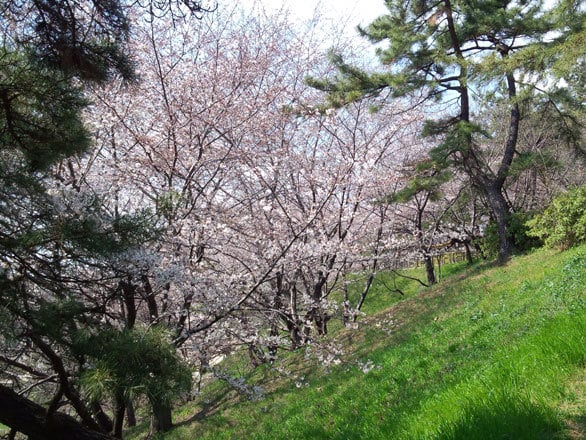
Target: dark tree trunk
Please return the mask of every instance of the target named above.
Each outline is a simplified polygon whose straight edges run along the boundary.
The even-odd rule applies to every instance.
[[[287,328],[293,349],[298,348],[302,343],[302,326],[303,324],[299,318],[299,315],[297,310],[298,292],[294,283],[289,290],[289,312],[282,314],[282,318],[284,321]]]
[[[284,278],[283,273],[279,271],[276,275],[276,291],[274,300],[273,307],[277,314],[280,314],[282,311],[282,300],[284,293]],[[277,352],[278,347],[276,343],[270,342],[268,346],[269,359],[272,363],[276,358]],[[270,336],[275,338],[279,336],[278,315],[271,324],[270,329]]]
[[[517,143],[520,119],[519,105],[516,101],[517,97],[515,80],[513,72],[507,72],[505,76],[509,98],[511,103],[508,132],[507,138],[503,148],[501,161],[495,176],[487,174],[474,153],[474,149],[472,136],[468,134],[465,142],[468,152],[462,161],[466,171],[486,197],[493,216],[497,224],[499,240],[498,263],[503,264],[511,257],[514,249],[514,244],[508,234],[509,207],[503,194],[503,188],[514,157]],[[460,121],[470,123],[470,103],[467,85],[468,75],[467,65],[455,25],[454,17],[450,0],[445,0],[445,12],[447,20],[449,33],[456,56],[461,61],[459,79],[460,105]],[[498,50],[502,58],[507,58],[510,49],[501,44]]]
[[[327,335],[327,322],[329,319],[322,306],[322,293],[327,280],[326,274],[321,271],[318,271],[318,279],[313,288],[312,296],[313,304],[307,314],[307,320],[315,323],[316,328],[318,335],[323,336]],[[333,267],[333,263],[335,259],[335,255],[329,259],[329,268]]]
[[[69,380],[69,375],[64,366],[62,359],[53,349],[49,344],[42,340],[42,338],[35,334],[29,334],[31,340],[43,353],[50,361],[54,370],[58,374],[61,390],[70,403],[74,408],[85,426],[95,431],[99,431],[103,428],[93,419],[90,409],[85,404],[77,391],[71,384]]]
[[[126,403],[126,422],[128,427],[132,427],[136,426],[136,417],[133,403],[131,399],[128,399]]]
[[[90,409],[93,415],[100,426],[104,432],[112,432],[113,428],[113,423],[109,416],[104,412],[101,406],[98,402],[92,402],[90,405]]]
[[[149,278],[145,275],[140,278],[143,284],[144,294],[145,294],[144,298],[146,301],[150,319],[151,323],[156,323],[159,317],[158,308],[156,300],[156,295],[152,288]]]
[[[119,285],[121,290],[122,290],[126,313],[126,324],[127,328],[133,328],[136,320],[137,314],[137,310],[135,301],[136,291],[136,286],[130,281],[120,281]]]
[[[118,394],[115,400],[114,417],[114,421],[113,436],[120,439],[122,438],[123,424],[126,405],[125,404],[125,400],[124,395]]]
[[[381,214],[381,222],[377,230],[377,234],[376,245],[374,251],[374,257],[370,271],[370,272],[358,303],[353,313],[353,322],[356,322],[359,313],[364,303],[372,285],[374,281],[378,265],[379,245],[381,241],[383,233],[383,217]],[[345,286],[345,305],[346,307],[347,295],[347,289]],[[346,321],[343,322],[346,324]]]
[[[507,262],[512,255],[514,250],[514,244],[512,238],[509,233],[509,217],[510,219],[509,205],[500,189],[490,185],[486,190],[490,207],[497,225],[499,243],[498,252],[498,263],[503,264]]]
[[[300,347],[303,343],[302,332],[302,327],[303,323],[299,319],[295,319],[287,313],[284,318],[285,324],[287,327],[288,332],[291,343],[291,348],[295,349]]]
[[[60,412],[54,412],[47,420],[47,411],[40,405],[19,395],[9,388],[0,385],[0,423],[9,427],[14,431],[22,433],[32,439],[39,440],[112,440],[113,438],[106,434],[91,430],[85,427],[73,418]]]
[[[151,419],[151,431],[156,432],[164,432],[169,430],[173,427],[172,421],[171,406],[160,402],[152,403],[152,411],[153,411]]]
[[[356,322],[360,311],[362,307],[369,292],[375,277],[375,273],[377,264],[376,258],[373,263],[372,271],[369,275],[366,282],[365,286],[362,292],[358,303],[354,311],[353,310],[352,322]]]
[[[472,265],[473,264],[473,260],[472,253],[470,247],[470,245],[468,241],[464,241],[465,252],[466,260],[468,265]]]
[[[436,284],[437,280],[436,279],[433,260],[433,257],[429,255],[425,255],[424,257],[424,261],[426,273],[428,284],[430,286]]]
[[[342,314],[343,321],[343,325],[345,326],[349,325],[352,313],[351,312],[351,306],[349,297],[349,293],[347,281],[343,283],[344,287],[344,291],[343,312],[343,316]]]

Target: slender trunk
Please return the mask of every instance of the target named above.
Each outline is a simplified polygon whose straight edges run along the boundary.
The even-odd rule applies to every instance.
[[[323,310],[322,303],[323,298],[322,297],[323,290],[327,280],[326,274],[321,271],[318,271],[318,279],[313,288],[312,296],[313,304],[307,315],[309,320],[312,320],[315,324],[318,335],[323,336],[327,334],[327,324],[328,318],[327,313]],[[329,269],[333,264],[332,258],[330,259]],[[333,259],[335,259],[334,255]]]
[[[151,432],[165,432],[171,429],[173,425],[172,423],[171,406],[162,402],[152,402]]]
[[[344,290],[343,311],[343,325],[346,326],[350,323],[351,311],[351,306],[349,298],[349,293],[348,286],[347,282],[344,282]]]
[[[35,334],[28,334],[31,340],[43,353],[51,363],[53,370],[57,373],[62,391],[76,411],[85,426],[96,431],[101,431],[102,427],[93,419],[90,409],[86,406],[78,392],[72,385],[69,380],[69,375],[65,368],[63,361],[59,355],[54,351],[52,347],[39,336]]]
[[[298,290],[294,282],[290,289],[289,308],[289,312],[287,315],[286,323],[289,333],[293,348],[297,348],[301,343],[302,336],[301,335],[301,327],[302,323],[299,317],[297,306],[298,306]]]
[[[112,433],[115,438],[121,439],[122,437],[123,426],[125,410],[125,398],[121,393],[117,393],[115,400],[114,417],[114,422],[113,433]]]
[[[126,312],[126,324],[127,328],[133,328],[136,320],[137,315],[137,311],[135,302],[136,290],[136,286],[130,281],[120,281],[119,285],[121,290],[122,290],[124,303]]]
[[[464,241],[465,252],[466,260],[468,265],[472,265],[473,264],[473,260],[471,250],[468,241]]]
[[[273,338],[277,338],[279,334],[278,317],[283,307],[282,303],[282,299],[284,292],[284,278],[283,273],[279,271],[276,275],[276,291],[274,300],[273,307],[277,314],[270,326],[270,336]],[[276,358],[278,346],[273,339],[269,344],[268,348],[269,358],[270,362],[273,362]]]
[[[514,242],[508,231],[510,215],[509,210],[509,204],[505,198],[503,191],[504,184],[514,157],[517,143],[520,120],[520,112],[518,103],[515,100],[517,95],[515,81],[513,73],[509,72],[506,75],[509,98],[512,102],[509,119],[509,132],[505,145],[502,160],[494,184],[488,189],[491,193],[492,207],[497,223],[499,236],[498,264],[503,264],[511,257],[514,250]],[[503,58],[507,57],[508,53],[504,51],[502,54]]]
[[[133,403],[131,399],[128,399],[126,403],[126,423],[128,427],[132,427],[136,426],[136,417]]]
[[[424,257],[424,261],[428,285],[431,286],[437,283],[435,272],[434,268],[433,257],[429,255],[425,255]]]
[[[371,287],[374,280],[378,265],[379,245],[381,241],[383,233],[383,215],[381,215],[381,221],[377,230],[377,234],[376,245],[374,249],[374,258],[373,258],[371,270],[357,306],[354,312],[353,322],[356,322],[358,315],[358,313],[361,309],[369,292]]]
[[[302,334],[301,330],[302,322],[299,320],[295,320],[289,316],[285,316],[285,323],[287,327],[289,335],[289,338],[291,342],[291,348],[295,349],[300,347],[302,344]]]
[[[352,322],[356,322],[360,311],[370,290],[370,289],[375,278],[375,272],[377,263],[376,262],[377,260],[375,258],[373,265],[373,271],[369,275],[367,279],[366,283],[358,303],[353,313],[353,317]]]
[[[149,313],[149,318],[151,323],[156,323],[159,317],[159,313],[154,290],[153,292],[152,286],[148,277],[145,275],[140,278],[143,284],[144,294],[144,299],[146,300],[147,306]]]

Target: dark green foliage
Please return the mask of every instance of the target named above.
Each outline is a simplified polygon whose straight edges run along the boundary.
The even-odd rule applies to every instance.
[[[44,379],[32,386],[34,398],[49,403],[51,413],[64,402],[83,423],[85,429],[110,431],[109,423],[94,416],[80,395],[79,380],[81,371],[92,372],[105,361],[110,375],[117,380],[113,393],[129,390],[145,394],[158,404],[165,403],[190,384],[190,373],[180,362],[173,345],[158,331],[121,331],[125,315],[111,305],[120,293],[119,282],[125,269],[118,258],[122,252],[137,248],[158,235],[151,213],[115,214],[106,211],[98,198],[51,178],[57,163],[85,153],[90,148],[90,134],[83,124],[82,113],[88,103],[83,95],[87,82],[103,82],[114,76],[128,80],[133,78],[132,64],[124,46],[129,32],[126,3],[116,0],[92,0],[85,2],[66,0],[11,1],[0,4],[0,268],[0,351],[2,355],[0,381],[17,390],[29,387],[34,380]],[[14,418],[0,420],[14,428],[26,414],[16,414]],[[133,363],[121,363],[125,353],[131,354]],[[81,335],[92,343],[81,348]],[[120,368],[126,365],[132,368],[126,375]],[[44,423],[51,424],[50,413]],[[74,438],[64,434],[61,438]]]
[[[537,153],[535,152],[520,152],[516,160],[512,164],[509,170],[509,176],[514,179],[520,175],[525,171],[530,170],[537,170],[545,172],[548,170],[555,170],[560,166],[559,162],[547,151]]]
[[[338,108],[355,101],[362,99],[366,96],[376,96],[385,88],[389,85],[386,75],[369,74],[347,63],[337,54],[331,53],[330,58],[333,65],[338,69],[339,73],[333,80],[328,80],[312,78],[307,78],[307,82],[311,86],[328,92],[327,99],[327,106],[330,107]]]
[[[50,69],[79,77],[84,80],[104,81],[116,73],[130,79],[133,75],[132,63],[125,52],[124,45],[129,33],[129,24],[124,3],[117,0],[91,0],[80,6],[77,2],[69,0],[36,0],[31,2],[9,1],[3,3],[2,13],[5,20],[14,25],[14,43],[29,49],[35,60]]]
[[[424,193],[431,201],[435,201],[439,199],[441,195],[441,185],[448,181],[451,177],[451,173],[447,170],[441,169],[433,161],[425,160],[414,165],[414,174],[403,188],[395,193],[387,197],[386,202],[391,203],[398,202],[403,203],[408,201],[420,193]]]
[[[187,365],[179,358],[165,331],[161,327],[137,328],[123,330],[109,329],[102,331],[95,335],[79,334],[75,341],[74,346],[76,352],[90,357],[92,366],[85,371],[81,379],[84,388],[90,397],[97,399],[108,395],[113,396],[120,392],[128,398],[143,394],[153,403],[169,403],[182,393],[189,392],[191,384],[191,372]]]
[[[586,184],[580,187],[562,194],[555,198],[542,214],[537,215],[526,223],[529,229],[530,236],[538,237],[543,240],[547,246],[565,249],[569,248],[586,241]]]
[[[81,122],[80,113],[86,104],[80,88],[81,84],[73,79],[103,81],[115,74],[130,80],[133,76],[132,62],[124,51],[124,43],[129,34],[128,22],[123,4],[116,0],[95,0],[85,3],[83,7],[69,0],[37,0],[33,2],[3,2],[1,11],[4,30],[0,52],[0,146],[1,151],[10,149],[21,153],[33,171],[44,169],[61,159],[88,150],[89,137]]]
[[[523,253],[535,248],[539,247],[543,244],[542,240],[530,234],[527,223],[532,217],[531,213],[521,212],[509,214],[509,227],[508,232],[517,252]],[[493,257],[497,255],[498,251],[498,246],[499,240],[496,223],[492,220],[486,227],[484,235],[480,240],[483,253],[487,256]]]
[[[106,257],[156,239],[160,231],[155,226],[155,217],[147,210],[130,215],[122,215],[113,218],[102,212],[98,206],[93,205],[80,215],[60,218],[58,222],[52,225],[51,234],[62,243],[73,249],[83,250],[95,256]]]
[[[83,126],[80,116],[80,112],[86,104],[79,88],[73,86],[70,80],[60,72],[41,67],[25,53],[11,52],[0,50],[0,149],[3,154],[20,152],[32,170],[45,169],[57,160],[83,152],[89,147],[89,136]]]

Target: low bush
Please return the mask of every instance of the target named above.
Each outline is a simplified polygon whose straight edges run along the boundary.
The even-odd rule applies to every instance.
[[[529,227],[528,234],[534,237],[538,237],[543,240],[546,246],[553,248],[567,249],[581,243],[586,242],[586,184],[575,189],[562,194],[553,199],[552,203],[546,208],[544,212],[536,216],[525,224]]]

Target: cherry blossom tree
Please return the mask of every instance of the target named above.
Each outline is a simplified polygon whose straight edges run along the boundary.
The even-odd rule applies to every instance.
[[[330,300],[341,273],[364,267],[364,262],[381,251],[388,212],[375,202],[387,191],[403,147],[416,117],[411,112],[386,109],[373,117],[366,102],[323,114],[317,105],[321,99],[317,91],[305,85],[305,78],[329,68],[321,55],[313,50],[323,29],[317,21],[295,29],[283,15],[259,18],[243,15],[235,9],[230,17],[204,17],[195,29],[189,22],[171,28],[156,22],[147,22],[133,37],[140,83],[130,87],[121,82],[94,89],[94,106],[86,117],[94,127],[98,147],[93,157],[73,165],[68,180],[72,185],[86,185],[101,194],[110,194],[110,210],[114,216],[148,207],[157,215],[165,238],[139,255],[128,256],[128,281],[123,287],[139,299],[138,311],[152,325],[164,325],[174,330],[175,340],[189,358],[205,367],[211,359],[237,345],[245,345],[261,360],[285,341],[293,348],[327,332],[327,321],[340,314],[336,303]]]

